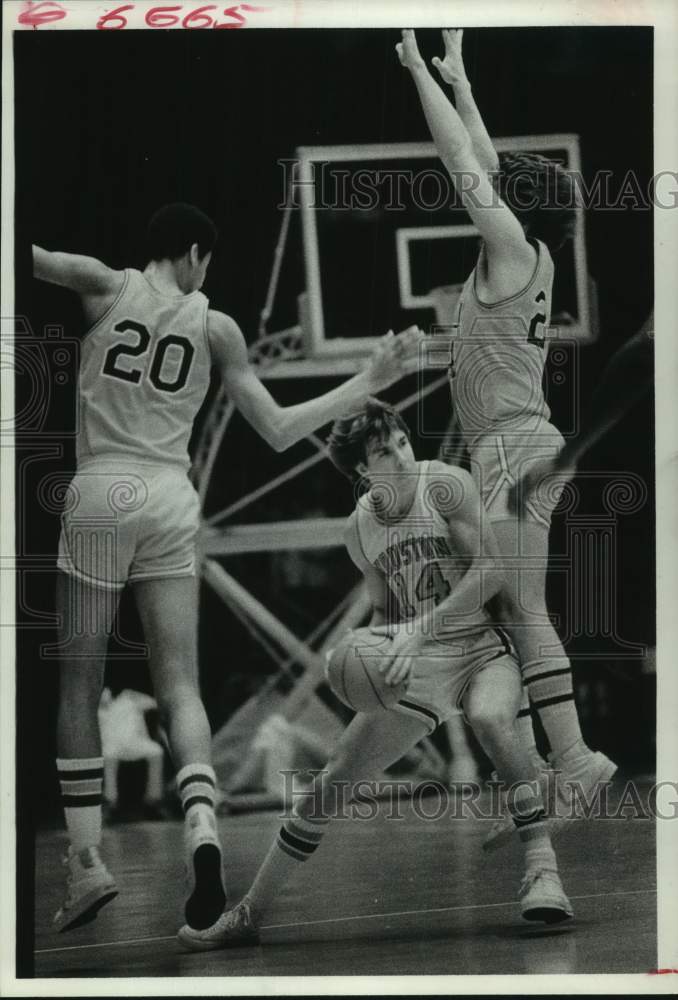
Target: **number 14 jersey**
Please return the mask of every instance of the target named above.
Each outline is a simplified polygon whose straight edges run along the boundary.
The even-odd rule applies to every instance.
[[[362,559],[373,566],[385,579],[388,586],[386,616],[388,622],[406,622],[430,611],[450,595],[466,571],[467,565],[455,548],[450,533],[448,519],[464,498],[464,481],[450,475],[451,468],[438,461],[416,463],[416,487],[411,507],[405,514],[394,520],[387,517],[389,484],[378,486],[361,497],[352,516]],[[451,615],[436,628],[436,636],[465,634],[487,626],[490,620],[487,610],[481,605],[479,589],[477,609],[462,618]],[[380,500],[383,516],[376,505]]]
[[[548,249],[541,241],[532,240],[538,256],[531,281],[517,294],[493,303],[482,302],[477,293],[476,272],[484,257],[485,247],[481,247],[478,263],[465,283],[460,296],[453,333],[453,364],[450,372],[453,404],[468,447],[483,435],[509,430],[531,432],[550,419],[550,410],[544,398],[543,377],[548,344],[546,333],[550,320],[554,266]]]
[[[79,383],[79,420],[77,440],[77,465],[93,458],[114,456],[189,467],[188,445],[194,420],[208,390],[211,363],[207,332],[208,299],[198,290],[188,294],[169,295],[155,290],[140,271],[126,269],[122,289],[109,309],[88,332],[82,344]]]

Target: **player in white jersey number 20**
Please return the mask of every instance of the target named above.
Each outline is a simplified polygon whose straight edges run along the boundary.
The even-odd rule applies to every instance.
[[[454,408],[470,455],[472,473],[488,511],[505,565],[507,588],[503,616],[519,655],[524,686],[550,740],[552,767],[561,774],[561,791],[574,781],[587,794],[613,775],[617,767],[603,754],[591,751],[584,742],[575,705],[570,664],[546,609],[545,589],[550,519],[560,493],[542,489],[529,500],[528,515],[522,522],[509,502],[511,488],[534,464],[559,453],[564,439],[552,424],[543,391],[543,374],[548,345],[554,253],[572,236],[577,198],[573,180],[556,162],[539,155],[517,154],[497,156],[474,100],[462,61],[462,31],[443,31],[444,57],[432,60],[443,80],[453,86],[456,110],[429,71],[419,51],[413,30],[406,30],[396,50],[402,64],[411,72],[437,151],[482,239],[478,261],[462,290],[453,334],[451,381]],[[545,772],[547,767],[536,752],[527,699],[521,712],[520,730],[538,767]],[[512,828],[508,817],[493,832],[494,847],[509,838]]]
[[[192,205],[176,204],[159,209],[148,227],[148,263],[143,271],[111,269],[97,259],[33,247],[35,277],[78,292],[89,328],[83,342],[80,368],[77,471],[67,494],[59,546],[57,597],[61,652],[57,747],[57,765],[69,839],[66,900],[54,919],[59,932],[90,921],[118,890],[100,855],[103,763],[97,716],[107,649],[123,585],[131,583],[150,654],[151,678],[177,772],[177,785],[185,816],[185,841],[189,893],[185,911],[186,924],[197,929],[209,928],[226,905],[221,852],[215,821],[215,777],[210,758],[211,730],[199,694],[197,656],[197,589],[195,579],[195,541],[199,525],[199,503],[188,477],[188,445],[193,422],[208,389],[211,365],[219,368],[230,397],[248,421],[278,452],[414,368],[421,334],[416,328],[383,338],[364,371],[324,395],[293,406],[279,407],[249,365],[244,337],[234,319],[211,309],[201,290],[217,234],[213,221]]]

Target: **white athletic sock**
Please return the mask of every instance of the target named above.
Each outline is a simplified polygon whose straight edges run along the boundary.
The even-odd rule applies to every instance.
[[[568,658],[564,655],[537,659],[520,665],[524,685],[528,690],[531,703],[534,709],[538,714],[552,750],[554,754],[561,754],[583,739],[574,696],[572,672]]]
[[[246,895],[255,919],[261,917],[271,900],[295,870],[315,852],[327,828],[328,818],[314,819],[302,818],[294,809],[292,817],[281,826],[279,833],[260,868],[251,887]]]
[[[56,760],[66,824],[73,852],[78,853],[85,848],[100,845],[102,832],[102,798],[104,763],[102,756],[95,758],[60,758]]]
[[[520,839],[524,847],[526,870],[528,874],[532,871],[543,869],[557,871],[557,862],[548,831],[543,800],[539,784],[534,782],[534,790],[527,784],[516,789],[516,795],[512,804],[509,800],[509,810],[518,829]]]
[[[195,763],[183,767],[177,774],[177,785],[185,817],[184,829],[187,873],[189,877],[190,894],[185,905],[185,916],[188,926],[197,929],[206,929],[216,922],[226,906],[227,900],[224,883],[222,856],[215,815],[216,776],[212,766],[202,763]]]
[[[547,833],[524,841],[526,872],[545,869],[552,871],[558,871],[556,856]]]
[[[184,766],[178,773],[176,779],[177,787],[185,817],[185,835],[187,849],[192,852],[203,843],[212,843],[219,846],[214,808],[216,795],[216,775],[210,764],[195,763]]]
[[[532,716],[532,711],[528,692],[526,687],[523,687],[521,705],[517,716],[516,725],[518,736],[521,746],[528,754],[531,761],[538,769],[543,766],[544,762],[540,755],[536,745]]]
[[[519,831],[520,839],[525,842],[543,837],[546,830],[546,812],[538,780],[527,783],[523,782],[510,792],[507,797],[507,809],[516,827]]]

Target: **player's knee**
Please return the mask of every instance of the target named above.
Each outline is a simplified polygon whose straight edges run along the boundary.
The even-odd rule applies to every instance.
[[[514,725],[516,716],[512,706],[507,706],[486,701],[481,701],[473,704],[467,711],[468,720],[475,733],[481,738],[504,734]]]

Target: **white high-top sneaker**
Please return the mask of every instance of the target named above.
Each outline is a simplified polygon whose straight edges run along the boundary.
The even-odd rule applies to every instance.
[[[76,853],[70,848],[63,860],[64,867],[68,867],[66,900],[53,919],[53,929],[62,932],[83,925],[95,919],[99,910],[119,893],[113,878],[101,859],[98,847],[92,845]]]

